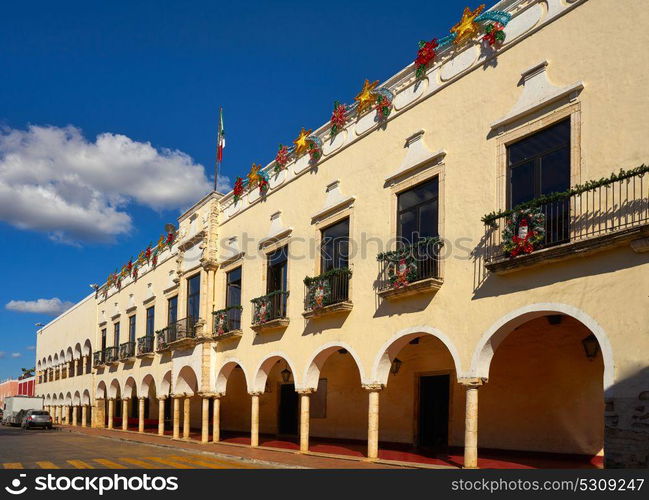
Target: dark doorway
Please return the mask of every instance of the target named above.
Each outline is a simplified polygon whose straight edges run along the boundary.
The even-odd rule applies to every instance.
[[[281,384],[280,389],[279,420],[278,425],[278,431],[280,435],[297,435],[298,427],[298,406],[299,402],[298,395],[295,390],[294,384]]]
[[[435,376],[422,376],[419,380],[419,422],[418,445],[422,447],[440,449],[446,448],[448,443],[449,397],[450,375],[437,375]]]

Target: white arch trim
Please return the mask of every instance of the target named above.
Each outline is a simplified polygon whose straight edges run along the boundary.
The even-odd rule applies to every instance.
[[[389,350],[397,342],[398,351],[404,346],[399,344],[405,344],[413,338],[422,334],[431,335],[443,343],[449,352],[454,362],[457,378],[465,377],[459,353],[455,345],[449,337],[438,329],[426,326],[415,326],[401,330],[395,334],[387,341],[381,347],[372,365],[372,379],[374,384],[386,384],[388,379],[392,360]],[[404,341],[399,342],[400,338]]]
[[[252,382],[254,392],[264,392],[267,378],[275,363],[274,358],[281,358],[289,365],[290,369],[293,374],[295,387],[299,388],[300,386],[295,367],[296,366],[286,354],[282,352],[272,352],[264,357],[257,366],[254,372],[255,376],[254,380]]]
[[[227,386],[227,381],[230,374],[234,368],[238,365],[243,372],[246,383],[247,391],[252,393],[251,383],[251,379],[245,368],[244,364],[237,358],[229,357],[224,359],[220,366],[216,371],[217,374],[215,384],[215,392],[225,394]]]
[[[612,387],[615,381],[615,364],[610,342],[603,328],[590,316],[576,307],[560,303],[537,303],[516,309],[497,320],[482,336],[473,353],[469,377],[487,378],[492,358],[497,348],[513,329],[533,319],[549,314],[563,313],[576,319],[586,326],[597,339],[599,344],[604,364],[603,386],[605,391]]]
[[[363,367],[360,358],[353,348],[344,342],[336,341],[332,341],[319,347],[311,357],[305,368],[302,379],[303,387],[296,386],[296,390],[307,389],[311,389],[316,390],[318,385],[319,376],[322,366],[332,353],[339,349],[345,349],[351,355],[354,360],[360,375],[361,384],[367,383]],[[332,351],[323,357],[320,356],[330,350]]]

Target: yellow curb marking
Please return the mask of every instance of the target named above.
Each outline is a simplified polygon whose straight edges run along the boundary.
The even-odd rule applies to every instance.
[[[3,465],[5,470],[6,469],[24,469],[22,463],[4,463]]]
[[[168,460],[163,459],[158,457],[143,457],[144,459],[152,461],[157,462],[179,469],[190,469],[194,468],[194,467],[180,463]]]
[[[87,463],[83,461],[79,460],[68,460],[66,461],[77,469],[94,469],[94,467]]]
[[[60,469],[60,467],[49,461],[39,461],[35,463],[42,469]]]
[[[123,457],[118,459],[122,461],[130,464],[135,465],[139,468],[146,469],[155,469],[160,468],[152,464],[150,464],[141,460],[130,458]]]
[[[105,459],[92,459],[96,462],[108,468],[113,469],[126,469],[129,468],[121,464]]]

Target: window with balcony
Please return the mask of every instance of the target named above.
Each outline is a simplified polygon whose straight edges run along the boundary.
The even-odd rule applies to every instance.
[[[508,208],[510,209],[545,195],[562,192],[570,189],[570,119],[566,119],[507,146],[508,176]],[[569,198],[562,198],[539,207],[545,226],[544,247],[568,241],[570,236],[570,202]]]
[[[252,313],[252,321],[253,327],[285,326],[287,324],[286,313],[287,308],[288,286],[287,282],[288,250],[288,246],[283,246],[267,255],[266,295],[252,299],[253,308]]]
[[[194,322],[199,319],[200,305],[200,272],[187,280],[187,317],[194,321]]]
[[[107,330],[108,329],[104,328],[101,331],[101,350],[102,352],[107,348],[106,344]]]
[[[380,266],[378,293],[384,298],[399,298],[415,293],[438,290],[442,283],[440,275],[439,252],[441,245],[438,226],[439,220],[439,179],[437,176],[401,192],[397,195],[397,248],[392,251],[382,252],[377,256]]]
[[[213,312],[214,324],[214,335],[218,337],[227,336],[232,336],[232,334],[237,333],[241,330],[241,314],[242,308],[241,304],[242,284],[242,268],[240,266],[226,273],[226,308]]]
[[[349,282],[351,275],[349,267],[349,219],[346,218],[321,230],[320,259],[320,275],[313,277],[304,278],[305,290],[305,311],[303,315],[308,318],[326,313],[352,309],[349,300]]]
[[[114,331],[113,346],[117,348],[119,348],[120,342],[120,323],[118,322],[114,324]]]

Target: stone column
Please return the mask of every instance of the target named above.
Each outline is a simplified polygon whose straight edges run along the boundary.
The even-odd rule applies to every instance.
[[[250,392],[251,397],[251,438],[250,443],[251,447],[257,447],[259,444],[259,397],[263,392]]]
[[[190,433],[190,414],[191,396],[185,395],[183,406],[183,439],[189,439]]]
[[[164,405],[166,397],[161,395],[158,399],[158,435],[164,435],[165,426],[164,417]]]
[[[88,405],[86,405],[84,404],[81,408],[81,427],[86,427],[87,425],[87,411]]]
[[[115,400],[114,398],[113,398],[109,398],[108,407],[108,429],[113,429],[114,406]]]
[[[384,386],[381,384],[366,384],[362,387],[369,392],[368,411],[368,447],[367,456],[371,459],[376,459],[378,455],[379,429],[379,395]]]
[[[210,395],[206,394],[202,394],[202,411],[201,434],[201,443],[209,443],[209,417]]]
[[[142,397],[138,397],[138,430],[139,434],[144,432],[144,427],[145,399],[147,398]]]
[[[471,379],[460,379],[459,381],[466,389],[465,426],[464,451],[464,468],[473,469],[478,468],[478,390],[481,385],[487,381],[484,379],[475,378]]]
[[[129,404],[130,398],[123,398],[122,401],[122,430],[128,430],[128,422],[129,408]]]
[[[183,396],[174,394],[173,396],[173,439],[180,439],[180,398]]]
[[[220,442],[220,399],[225,394],[218,393],[214,395],[213,402],[213,423],[212,421],[213,439],[212,437],[213,442]]]
[[[101,398],[97,398],[94,405],[91,409],[94,414],[91,418],[91,425],[96,428],[104,428],[106,424],[105,403],[105,399]]]
[[[73,426],[77,426],[78,422],[78,408],[76,405],[72,407],[72,424]]]
[[[309,448],[309,435],[310,413],[310,396],[315,390],[310,388],[308,389],[302,389],[297,391],[300,395],[300,452],[307,452]]]

